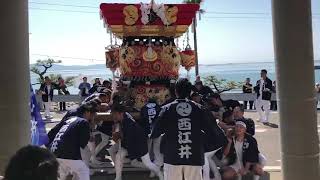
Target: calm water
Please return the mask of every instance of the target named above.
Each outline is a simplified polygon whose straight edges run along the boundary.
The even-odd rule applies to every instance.
[[[275,80],[275,68],[274,63],[270,62],[264,63],[246,63],[230,64],[208,65],[200,65],[199,70],[201,77],[212,75],[229,80],[243,82],[247,77],[251,78],[251,82],[254,84],[259,78],[261,69],[268,69],[268,75],[271,80]],[[112,74],[110,70],[106,69],[105,64],[100,65],[82,66],[53,66],[53,68],[48,71],[48,74],[60,74],[64,77],[71,76],[77,76],[75,85],[72,87],[68,87],[68,90],[73,94],[77,94],[78,92],[77,87],[82,80],[82,76],[87,76],[89,80],[93,80],[95,77],[99,77],[103,79],[111,78]],[[320,82],[320,70],[315,70],[315,76],[316,82]],[[31,73],[31,82],[35,84],[38,75]],[[190,75],[192,82],[195,78],[194,69],[190,69]],[[181,77],[186,77],[187,71],[181,68],[180,73]],[[40,87],[36,84],[34,87],[36,89]],[[320,64],[317,60],[315,64]]]

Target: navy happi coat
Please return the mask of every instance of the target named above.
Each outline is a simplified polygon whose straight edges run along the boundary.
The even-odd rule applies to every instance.
[[[159,112],[160,112],[161,108],[157,103],[153,102],[149,102],[141,108],[140,116],[141,118],[139,122],[139,123],[144,129],[146,135],[149,135],[151,132],[153,128],[155,120],[158,116]]]
[[[202,166],[204,163],[205,141],[209,141],[208,143],[216,143],[215,134],[215,121],[208,116],[209,111],[205,109],[199,104],[187,99],[177,99],[171,103],[163,106],[158,118],[155,123],[154,129],[151,135],[152,138],[158,138],[161,134],[165,134],[162,139],[163,139],[163,143],[161,145],[161,149],[163,149],[164,158],[164,162],[168,164],[175,165],[185,165]],[[203,133],[210,137],[205,140]]]
[[[147,138],[145,135],[143,128],[137,123],[129,113],[125,113],[123,121],[121,123],[121,131],[123,135],[121,142],[122,147],[126,149],[128,151],[128,155],[130,159],[135,159],[140,158],[148,153],[148,149]]]

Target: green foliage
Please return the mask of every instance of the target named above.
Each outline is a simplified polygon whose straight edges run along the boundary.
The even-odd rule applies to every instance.
[[[204,84],[210,87],[216,91],[217,93],[221,93],[227,91],[231,91],[229,90],[241,88],[242,84],[241,82],[229,81],[225,79],[220,79],[213,75],[212,75],[204,78]]]
[[[39,81],[41,84],[44,80],[44,75],[46,74],[47,70],[53,66],[53,64],[57,64],[62,62],[61,60],[57,60],[57,61],[53,59],[50,59],[50,58],[46,60],[37,60],[36,64],[32,67],[31,67],[30,71],[38,75],[39,75],[39,79],[40,79]]]
[[[36,64],[35,65],[31,67],[30,71],[38,75],[39,75],[38,82],[39,83],[43,83],[44,81],[44,77],[47,71],[47,70],[53,66],[53,64],[57,64],[62,62],[61,60],[57,60],[51,59],[50,58],[46,60],[37,60]],[[65,77],[65,84],[68,86],[72,86],[75,82],[76,77],[75,76]],[[58,82],[58,78],[62,76],[59,74],[48,74],[50,75],[46,75],[51,79],[52,82]]]

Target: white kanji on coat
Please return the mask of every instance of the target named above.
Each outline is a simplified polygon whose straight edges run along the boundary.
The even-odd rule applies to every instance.
[[[192,143],[192,141],[190,139],[191,132],[183,132],[179,131],[178,139],[179,137],[178,142],[180,144]]]
[[[178,119],[178,129],[181,130],[191,130],[191,119],[189,118],[181,118],[183,119]]]
[[[181,145],[179,149],[180,153],[179,151],[180,158],[184,158],[189,159],[189,157],[193,154],[190,152],[191,148],[190,146],[186,144],[187,145]]]

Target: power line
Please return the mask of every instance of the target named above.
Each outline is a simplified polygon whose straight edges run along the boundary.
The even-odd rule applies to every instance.
[[[250,15],[248,14],[253,15],[272,15],[269,13],[259,13],[245,12],[225,12],[211,11],[205,11],[205,13],[212,14],[229,14],[233,15],[237,14]]]
[[[266,15],[271,16],[271,13],[263,12],[233,12],[215,11],[206,11],[203,13],[208,14],[215,14],[234,15]],[[85,8],[98,9],[100,8],[95,6],[81,5],[68,4],[56,3],[51,3],[39,2],[31,1],[30,4],[44,5],[53,6],[73,7],[80,8]],[[53,9],[35,8],[31,7],[30,9],[40,10],[55,11],[68,12],[87,13],[97,13],[95,12],[87,11],[69,10]],[[320,15],[320,13],[313,13],[313,15],[318,16]]]
[[[30,55],[40,56],[53,57],[65,59],[69,59],[80,60],[95,61],[99,61],[103,62],[102,61],[104,62],[106,60],[98,59],[83,58],[81,57],[69,57],[61,56],[53,55],[39,54],[32,54]]]
[[[65,12],[78,13],[93,14],[93,13],[97,14],[100,12],[96,11],[98,12],[88,11],[83,11],[69,10],[55,9],[51,9],[39,8],[35,8],[32,7],[28,9],[37,10],[50,11]]]
[[[242,16],[244,17],[238,16],[229,16],[231,17],[226,16],[226,17],[221,16],[219,17],[204,17],[202,18],[213,19],[271,19],[271,17],[252,17],[248,16],[250,17]]]
[[[49,11],[64,12],[79,13],[91,14],[96,13],[94,14],[99,14],[98,10],[97,12],[89,11],[81,11],[69,10],[55,9],[51,9],[39,8],[35,8],[31,7],[28,9],[37,10]]]
[[[240,15],[266,15],[271,16],[271,13],[263,12],[230,12],[214,11],[205,11],[204,14],[222,14],[237,15],[235,14]],[[320,13],[314,13],[311,15],[318,15],[316,16],[320,15]]]
[[[264,17],[248,16],[205,16],[201,18],[210,19],[261,19],[272,20],[272,17]],[[319,19],[320,17],[314,16],[311,17],[314,19]]]
[[[28,3],[33,4],[43,5],[56,6],[60,6],[71,7],[86,8],[91,8],[98,9],[99,7],[94,6],[78,5],[67,4],[53,3],[48,3],[36,2],[32,1]]]
[[[69,7],[86,8],[99,9],[99,7],[98,6],[80,5],[69,4],[57,3],[50,3],[42,2],[30,1],[29,4],[45,5],[52,6],[60,6]],[[271,15],[271,13],[265,12],[233,12],[215,11],[205,11],[205,13],[212,14],[234,14],[255,15]],[[313,13],[313,15],[320,15],[320,13]]]

